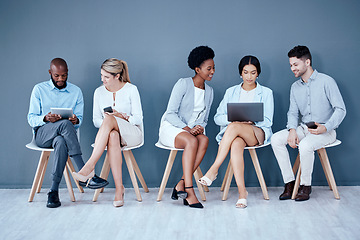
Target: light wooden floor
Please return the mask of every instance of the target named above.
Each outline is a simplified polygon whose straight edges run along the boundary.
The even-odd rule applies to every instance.
[[[49,209],[45,207],[47,198],[46,189],[36,195],[32,203],[26,202],[30,189],[0,189],[0,239],[4,240],[31,239],[64,239],[68,240],[93,239],[99,240],[104,239],[186,239],[202,240],[215,239],[317,239],[360,239],[360,185],[351,187],[339,187],[341,200],[336,200],[328,187],[313,187],[313,192],[310,200],[305,202],[285,201],[279,201],[278,197],[284,188],[276,187],[269,188],[270,201],[263,200],[260,188],[248,188],[248,209],[236,209],[237,189],[231,187],[228,201],[221,201],[221,194],[218,188],[211,188],[204,203],[205,209],[192,209],[182,205],[181,201],[174,201],[170,199],[171,189],[166,189],[161,203],[156,201],[158,189],[150,189],[150,193],[142,192],[143,202],[136,202],[133,189],[126,189],[124,207],[115,209],[112,205],[114,189],[109,188],[99,197],[98,202],[92,202],[93,191],[86,189],[84,194],[76,192],[77,202],[71,203],[66,189],[60,189],[61,208]]]

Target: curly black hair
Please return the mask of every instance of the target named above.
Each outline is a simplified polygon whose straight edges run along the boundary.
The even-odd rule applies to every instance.
[[[305,60],[308,59],[310,60],[310,66],[312,66],[312,57],[310,52],[308,48],[309,47],[299,45],[297,46],[296,46],[288,52],[288,56],[289,58],[293,57],[305,59]]]
[[[188,57],[188,65],[191,69],[195,70],[196,67],[200,67],[201,64],[205,61],[209,59],[213,59],[215,57],[215,53],[214,52],[210,47],[206,46],[198,46],[191,51]]]

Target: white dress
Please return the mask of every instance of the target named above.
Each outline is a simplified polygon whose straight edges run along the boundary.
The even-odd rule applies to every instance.
[[[117,111],[123,113],[127,114],[129,117],[128,121],[121,118],[115,117],[117,121],[119,127],[122,143],[129,147],[131,146],[135,146],[141,143],[143,134],[140,129],[143,123],[143,117],[140,96],[136,86],[130,83],[126,83],[121,89],[114,93],[107,90],[103,85],[97,88],[94,93],[93,114],[93,122],[96,128],[100,128],[101,125],[105,116],[103,109],[110,106]]]
[[[170,147],[175,147],[175,139],[178,134],[182,132],[187,132],[181,128],[173,126],[172,124],[165,120],[162,120],[159,131],[159,141],[164,145]],[[194,110],[187,126],[190,128],[193,128],[196,121],[201,115],[205,113],[205,90],[203,89],[198,88],[194,86],[195,91],[194,94]]]

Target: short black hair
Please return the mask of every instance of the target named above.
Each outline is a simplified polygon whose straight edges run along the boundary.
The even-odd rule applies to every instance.
[[[309,47],[299,45],[297,46],[296,46],[288,52],[288,56],[289,58],[293,57],[305,59],[305,60],[308,59],[310,60],[310,66],[312,66],[312,57],[310,52],[308,48]]]
[[[188,57],[188,65],[191,69],[195,70],[196,67],[200,67],[201,64],[205,61],[209,59],[213,59],[215,57],[215,53],[214,52],[210,47],[206,46],[198,46],[191,51]]]
[[[261,71],[260,63],[258,59],[254,56],[250,55],[246,55],[248,56],[245,56],[241,59],[238,67],[240,76],[242,73],[242,69],[243,71],[244,66],[249,65],[251,65],[250,64],[255,66],[257,70],[258,75],[260,75]]]

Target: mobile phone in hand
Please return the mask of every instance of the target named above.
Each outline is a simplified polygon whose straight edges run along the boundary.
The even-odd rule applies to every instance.
[[[113,113],[113,110],[111,106],[107,107],[103,109],[105,111],[103,112]]]
[[[311,122],[306,123],[306,126],[311,129],[316,129],[317,128],[317,124],[316,126],[315,122],[311,121]]]

